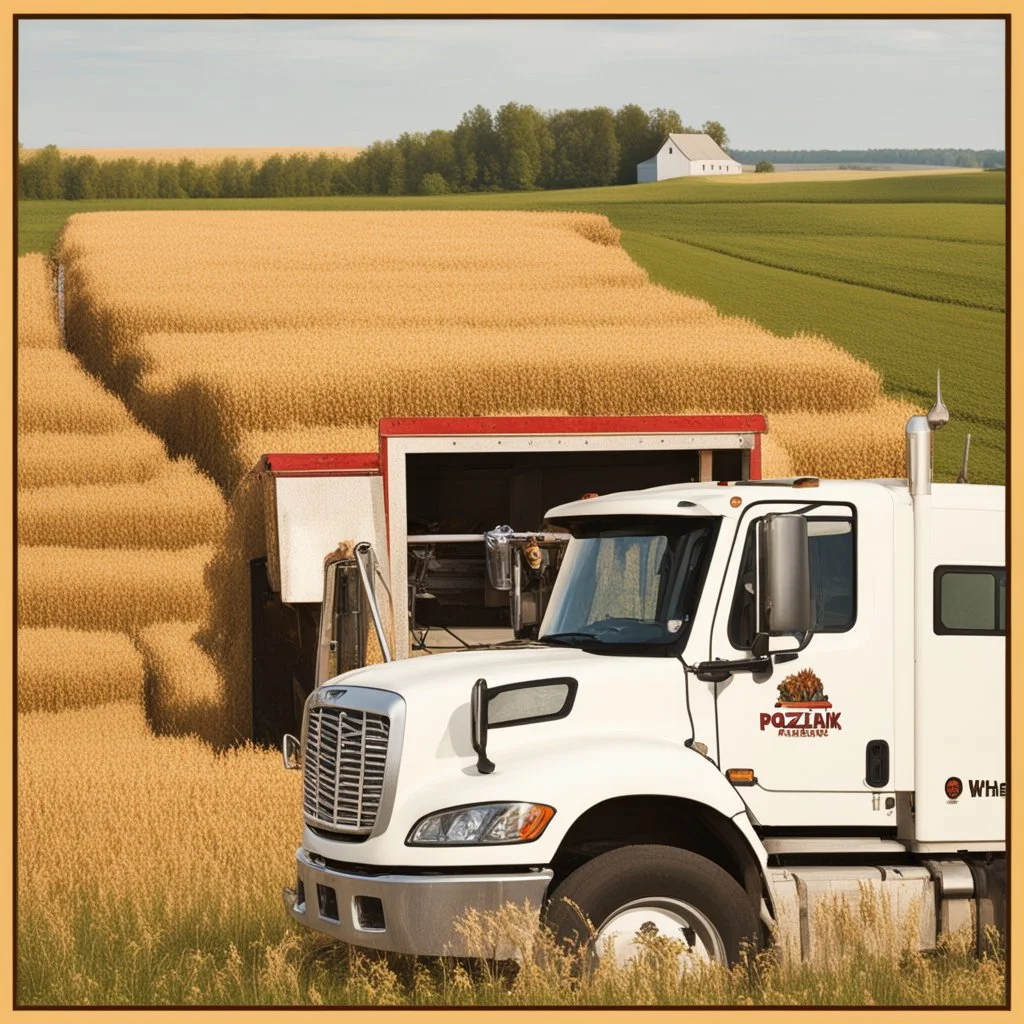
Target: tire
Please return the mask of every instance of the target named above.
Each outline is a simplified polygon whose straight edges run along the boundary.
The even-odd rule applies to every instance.
[[[585,960],[593,966],[604,952],[608,934],[618,933],[614,942],[616,959],[623,964],[636,950],[631,937],[653,925],[659,934],[683,939],[699,957],[731,966],[739,961],[743,947],[756,948],[759,921],[747,893],[727,872],[712,861],[691,852],[663,845],[634,845],[620,848],[593,858],[566,878],[554,891],[546,904],[545,919],[559,943],[573,950],[586,949]],[[581,919],[581,912],[593,927]]]

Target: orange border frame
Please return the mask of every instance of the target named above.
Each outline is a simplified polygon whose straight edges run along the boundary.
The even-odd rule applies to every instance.
[[[932,16],[1010,15],[1008,37],[1011,55],[1024,53],[1024,6],[1016,0],[930,0],[732,0],[677,2],[670,0],[578,0],[420,0],[332,2],[305,0],[291,9],[281,0],[156,0],[105,0],[94,5],[72,0],[0,0],[0,53],[12,54],[14,15],[50,15],[74,17],[92,13],[108,15],[331,15],[358,14],[394,17],[431,14],[596,17],[612,15],[709,16]],[[794,1008],[745,1010],[629,1009],[553,1010],[472,1010],[468,1015],[506,1024],[537,1020],[550,1013],[612,1021],[671,1020],[686,1021],[761,1020],[787,1022],[795,1010],[803,1021],[827,1021],[838,1011],[846,1019],[879,1019],[874,1009],[824,1010]],[[34,1021],[62,1021],[90,1015],[90,1010],[12,1011],[13,922],[9,900],[13,875],[13,839],[5,827],[12,819],[13,726],[8,714],[3,716],[3,735],[9,756],[1,759],[0,816],[7,840],[0,847],[2,927],[0,931],[0,1020],[29,1017]],[[1008,481],[1010,502],[1024,455],[1024,414],[1020,414],[1024,380],[1019,317],[1010,326],[1008,381],[1013,402],[1007,412],[1010,454]],[[12,336],[10,332],[15,248],[9,243],[0,259],[0,293],[4,300],[4,371],[10,385],[0,390],[0,430],[8,467],[12,466],[13,426]],[[1024,858],[1020,841],[1013,846],[1012,869],[1019,890],[1011,904],[1012,959],[1008,967],[1011,997],[1019,1003],[1024,982]],[[0,624],[6,653],[2,677],[7,709],[11,707],[14,581],[10,557],[3,560],[0,594]],[[1011,575],[1011,693],[1024,674],[1024,586]],[[307,1010],[270,1011],[244,1009],[216,1011],[216,1020],[243,1023],[310,1019]],[[187,1010],[103,1010],[117,1021],[192,1021],[197,1015]],[[886,1021],[898,1015],[933,1022],[961,1021],[980,1011],[951,1009],[918,1011],[882,1010]],[[6,552],[14,551],[13,473],[7,472],[0,483]],[[385,1024],[422,1021],[426,1012],[459,1012],[380,1009],[343,1011],[350,1019],[358,1013]],[[9,67],[0,87],[0,128],[10,140],[13,103],[13,76]],[[1009,193],[1021,195],[1022,173],[1017,150],[1009,153]],[[5,197],[13,197],[13,152],[0,165],[0,184]],[[1010,106],[1009,139],[1021,139],[1023,99]],[[1011,702],[1011,734],[1024,735],[1024,698]],[[1024,826],[1024,799],[1012,803],[1012,836],[1020,837]],[[1010,206],[1011,251],[1024,245],[1019,216]],[[1010,295],[1021,294],[1024,260],[1011,263]],[[1024,563],[1020,529],[1012,532],[1009,556],[1012,564]],[[1010,792],[1024,786],[1024,755],[1014,760]],[[9,241],[13,236],[12,202],[1,204]],[[1008,98],[1019,79],[1018,57],[1009,67]],[[982,1010],[986,1019],[1009,1016],[1011,1010]]]

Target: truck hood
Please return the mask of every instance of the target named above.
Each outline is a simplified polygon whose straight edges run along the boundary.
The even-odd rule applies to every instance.
[[[406,752],[422,745],[422,751],[413,761],[423,773],[448,771],[455,764],[473,772],[476,759],[471,742],[471,693],[477,679],[485,679],[490,689],[509,684],[565,677],[575,678],[579,686],[567,717],[495,729],[488,746],[508,757],[527,756],[535,744],[543,748],[577,735],[592,737],[604,735],[621,739],[630,735],[680,744],[687,735],[683,668],[676,659],[638,655],[607,655],[560,647],[507,647],[427,656],[354,670],[323,685],[349,687],[355,700],[361,687],[399,695],[405,703],[404,727]]]
[[[491,688],[509,683],[588,673],[588,667],[614,657],[561,647],[487,648],[479,651],[460,651],[395,661],[388,664],[364,667],[334,678],[327,685],[338,683],[384,690],[399,694],[410,703],[418,703],[421,697],[429,696],[430,702],[469,701],[472,685],[482,677]]]
[[[550,843],[557,845],[558,837],[593,800],[633,793],[659,792],[692,796],[697,775],[725,788],[721,811],[731,816],[744,806],[713,764],[684,746],[693,731],[687,710],[685,674],[677,658],[641,655],[599,654],[570,647],[502,647],[423,657],[352,671],[327,682],[320,690],[335,690],[339,705],[395,707],[393,695],[378,701],[377,694],[397,695],[403,707],[392,712],[394,750],[387,755],[395,786],[391,815],[383,821],[383,829],[358,847],[360,863],[430,864],[438,851],[404,845],[410,829],[425,815],[465,803],[516,800],[545,802],[557,809],[558,824],[551,829]],[[563,677],[577,680],[574,700],[566,715],[490,725],[486,754],[495,766],[493,773],[480,774],[471,738],[471,694],[476,680],[483,678],[490,687]],[[520,847],[446,849],[445,863],[543,863],[554,851],[525,844]],[[351,847],[305,829],[303,844],[327,857],[349,861],[354,855]]]

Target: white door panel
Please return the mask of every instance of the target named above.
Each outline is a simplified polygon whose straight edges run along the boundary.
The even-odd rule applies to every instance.
[[[895,753],[893,746],[893,659],[892,626],[893,584],[891,561],[878,555],[892,550],[892,506],[880,501],[851,505],[821,505],[807,511],[817,629],[806,649],[788,661],[776,662],[770,676],[738,673],[716,686],[721,768],[753,768],[757,784],[738,790],[762,825],[895,825],[895,809],[886,805],[893,792]],[[745,544],[752,525],[767,513],[797,512],[814,503],[757,503],[744,518],[732,553],[712,634],[712,656],[729,660],[751,656],[742,646],[752,629],[749,615],[737,615],[734,601],[742,569],[746,579]],[[866,779],[867,746],[880,740],[888,746],[888,782],[875,788]]]

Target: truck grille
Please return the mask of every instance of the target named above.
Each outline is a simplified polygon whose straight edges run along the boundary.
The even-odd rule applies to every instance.
[[[305,815],[308,821],[348,832],[367,833],[374,827],[381,804],[384,786],[390,723],[388,715],[361,710],[331,706],[312,706],[309,711],[303,763]]]

